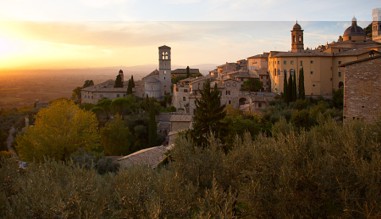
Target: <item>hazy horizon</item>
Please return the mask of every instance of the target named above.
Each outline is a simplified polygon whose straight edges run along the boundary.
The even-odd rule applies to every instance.
[[[181,0],[143,1],[129,0],[92,0],[69,1],[58,0],[53,3],[37,0],[32,3],[24,0],[0,3],[0,69],[56,69],[79,68],[99,68],[113,66],[133,66],[157,64],[159,46],[166,45],[172,47],[172,65],[183,66],[192,66],[207,63],[218,65],[228,62],[232,62],[265,52],[290,50],[290,31],[297,20],[304,30],[305,47],[313,48],[337,40],[351,23],[353,16],[357,17],[359,26],[366,27],[372,21],[372,9],[380,6],[378,2],[370,0],[338,0],[333,2],[328,0],[312,1],[289,0],[280,2],[273,0],[220,0]]]

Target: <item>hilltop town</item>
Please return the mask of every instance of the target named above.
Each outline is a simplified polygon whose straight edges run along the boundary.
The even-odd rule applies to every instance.
[[[97,84],[90,78],[73,90],[72,98],[62,98],[48,103],[36,102],[33,107],[0,111],[0,218],[381,218],[381,84],[381,9],[373,9],[373,23],[365,29],[359,26],[355,17],[335,42],[319,45],[314,49],[304,48],[304,28],[297,22],[290,28],[290,51],[268,51],[232,62],[221,64],[204,75],[198,69],[189,67],[172,70],[171,59],[175,56],[168,45],[158,47],[158,67],[137,82],[132,74],[128,79],[121,68],[114,77]]]
[[[372,14],[373,18],[371,36],[367,35],[364,29],[358,26],[355,16],[350,26],[345,29],[342,36],[338,36],[338,41],[319,46],[315,49],[304,48],[304,31],[300,24],[296,23],[291,29],[290,43],[290,51],[273,51],[265,52],[231,63],[226,63],[218,66],[207,75],[201,75],[198,69],[171,69],[171,61],[172,55],[170,47],[165,45],[158,48],[158,69],[154,70],[140,81],[136,82],[132,92],[135,96],[143,98],[148,97],[160,100],[170,96],[172,105],[176,110],[176,114],[189,115],[190,119],[196,109],[195,100],[200,98],[200,92],[205,82],[211,83],[211,87],[217,86],[220,92],[222,105],[229,105],[244,112],[259,112],[267,106],[276,96],[284,93],[284,82],[292,75],[295,80],[299,80],[300,72],[303,68],[305,96],[313,98],[321,97],[331,99],[334,91],[345,87],[344,119],[364,119],[370,121],[378,115],[377,107],[378,101],[373,92],[360,93],[358,86],[365,86],[367,90],[376,90],[378,85],[373,78],[356,76],[356,74],[365,75],[364,69],[370,76],[379,72],[378,64],[381,53],[381,10],[375,9]],[[81,102],[95,104],[103,98],[113,99],[126,96],[128,84],[124,79],[123,70],[119,70],[119,77],[124,81],[123,86],[116,87],[113,79],[81,90]]]

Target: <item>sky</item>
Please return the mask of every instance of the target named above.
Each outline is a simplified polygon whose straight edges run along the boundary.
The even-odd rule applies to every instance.
[[[212,0],[32,0],[0,1],[0,69],[12,69],[87,68],[117,66],[129,66],[157,64],[158,58],[158,46],[167,45],[172,48],[172,64],[181,66],[205,64],[219,64],[236,61],[254,55],[273,50],[290,51],[290,30],[297,20],[304,30],[305,47],[315,48],[319,45],[336,40],[350,24],[352,17],[356,17],[360,26],[365,27],[370,23],[372,8],[381,8],[381,0]]]

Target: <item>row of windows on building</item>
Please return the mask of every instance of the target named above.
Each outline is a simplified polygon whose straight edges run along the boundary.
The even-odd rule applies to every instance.
[[[292,76],[295,72],[295,70],[294,69],[290,69],[288,72],[285,68],[285,70],[283,70],[283,72],[286,76],[287,75],[289,71]],[[281,74],[281,70],[280,69],[276,69],[276,67],[273,72],[273,75],[275,76],[279,75],[278,76]],[[338,73],[338,77],[342,77],[342,75],[340,71]],[[310,74],[313,75],[314,73],[314,71],[310,71]]]
[[[85,95],[84,98],[87,99],[92,99],[95,97],[93,95],[87,94],[89,95]],[[128,95],[124,94],[116,94],[116,98],[122,97],[126,97]],[[103,94],[99,94],[99,98],[106,98]]]
[[[277,64],[279,65],[280,63],[279,59],[278,61],[276,61],[274,59],[273,63],[274,65]],[[285,59],[283,62],[284,65],[287,65],[287,61]],[[294,61],[292,60],[289,62],[292,66],[294,63]],[[303,62],[301,59],[300,64],[300,66],[303,66]],[[310,60],[310,64],[313,64],[314,62],[314,60]]]
[[[278,61],[276,61],[274,59],[273,63],[274,65],[277,64],[279,65],[280,63],[279,59]],[[285,59],[283,62],[284,65],[287,65],[287,61]],[[293,65],[294,63],[293,59],[292,61],[291,59],[290,64]],[[300,61],[300,66],[303,66],[303,61]],[[315,62],[312,60],[310,60],[310,64],[312,64]],[[342,61],[338,61],[338,65],[341,65]]]

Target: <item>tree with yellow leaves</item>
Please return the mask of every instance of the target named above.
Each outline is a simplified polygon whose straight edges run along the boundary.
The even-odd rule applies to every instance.
[[[97,129],[97,120],[94,113],[82,110],[72,101],[62,99],[54,102],[48,107],[39,111],[36,117],[35,125],[30,127],[22,134],[16,138],[16,149],[21,159],[27,161],[42,161],[46,157],[52,158],[56,160],[67,160],[71,154],[79,149],[90,151],[99,147],[99,135]]]

